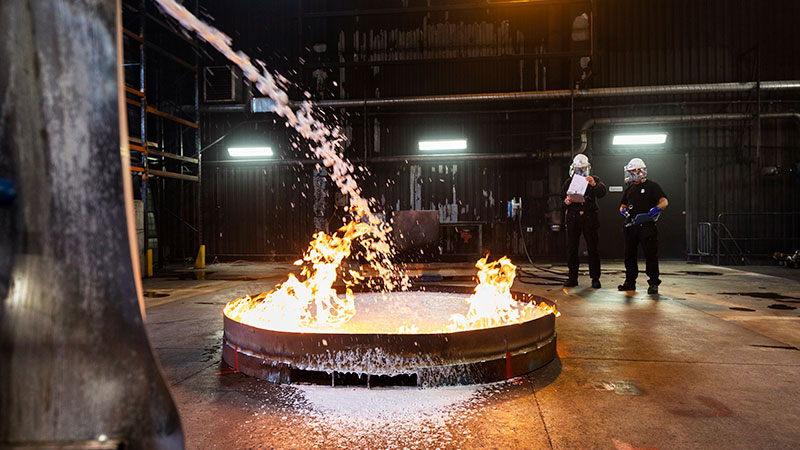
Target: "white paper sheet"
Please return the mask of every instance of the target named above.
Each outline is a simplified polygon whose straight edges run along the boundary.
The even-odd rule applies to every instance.
[[[573,176],[570,184],[567,190],[567,195],[575,202],[584,202],[585,200],[584,195],[586,191],[588,184],[586,177],[580,176]]]

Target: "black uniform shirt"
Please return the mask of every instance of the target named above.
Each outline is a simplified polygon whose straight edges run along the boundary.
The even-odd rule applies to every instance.
[[[621,200],[621,204],[627,207],[631,217],[635,217],[637,214],[650,212],[648,211],[658,204],[661,197],[667,198],[659,184],[649,180],[643,182],[638,184],[631,184],[625,191]]]
[[[607,190],[605,185],[598,176],[592,176],[596,182],[595,186],[588,185],[584,195],[585,203],[574,203],[566,207],[569,210],[574,209],[589,212],[598,210],[596,200],[605,196]],[[566,179],[562,187],[562,194],[566,197],[566,193],[572,181],[572,176],[571,178]]]

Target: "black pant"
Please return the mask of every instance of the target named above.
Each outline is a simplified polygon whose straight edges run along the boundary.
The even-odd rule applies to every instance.
[[[624,228],[625,246],[625,255],[626,283],[631,284],[635,284],[639,272],[637,256],[639,244],[643,248],[646,261],[646,273],[649,279],[648,281],[649,285],[659,285],[658,240],[658,234],[656,224],[652,222]]]
[[[578,251],[581,233],[583,235],[587,243],[590,277],[593,279],[599,279],[601,271],[600,266],[600,260],[598,250],[598,239],[599,219],[596,211],[580,213],[580,211],[571,209],[567,211],[566,220],[567,237],[568,241],[567,250],[567,260],[570,279],[577,279],[578,275],[578,269],[580,264]]]

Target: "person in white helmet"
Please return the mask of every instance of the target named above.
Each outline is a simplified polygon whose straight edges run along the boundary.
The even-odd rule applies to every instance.
[[[583,235],[587,245],[589,270],[591,279],[591,286],[596,289],[601,288],[600,277],[601,269],[598,248],[598,231],[599,227],[598,208],[596,200],[606,195],[607,190],[605,185],[599,177],[590,175],[591,166],[587,157],[582,154],[576,154],[570,167],[570,177],[564,183],[562,191],[565,195],[566,215],[565,221],[567,233],[567,260],[569,271],[568,279],[563,284],[567,287],[573,287],[578,285],[578,270],[580,262],[578,252],[581,233]],[[574,177],[585,177],[588,185],[583,196],[583,202],[576,201],[566,193]]]
[[[668,200],[661,187],[653,181],[647,179],[647,167],[641,158],[634,158],[624,167],[625,173],[625,182],[629,184],[621,199],[620,212],[626,219],[626,224],[624,228],[625,244],[625,259],[626,277],[624,283],[618,286],[619,291],[634,291],[639,270],[637,256],[639,245],[643,249],[646,261],[646,273],[648,277],[648,294],[658,294],[658,287],[661,282],[659,278],[658,247],[658,234],[655,220],[668,205]]]

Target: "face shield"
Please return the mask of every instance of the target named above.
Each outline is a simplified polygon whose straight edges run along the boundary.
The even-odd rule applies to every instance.
[[[590,171],[591,165],[577,166],[574,163],[570,165],[570,170],[569,172],[570,176],[581,176],[585,177],[590,175]]]
[[[646,168],[637,168],[639,169],[624,170],[624,179],[626,184],[637,182],[642,180],[646,178],[647,173]]]

